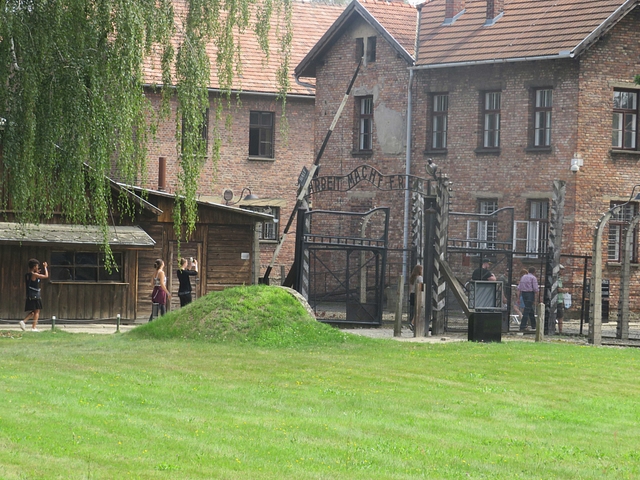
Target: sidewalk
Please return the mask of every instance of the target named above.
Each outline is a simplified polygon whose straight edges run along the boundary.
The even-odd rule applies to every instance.
[[[116,333],[116,324],[81,324],[75,323],[71,324],[59,323],[57,321],[54,329],[71,333],[104,334],[112,334]],[[0,331],[22,332],[19,323],[0,323]],[[51,331],[51,324],[49,321],[48,323],[38,324],[38,330],[42,333]],[[120,325],[120,332],[123,333],[132,329],[137,325]],[[25,334],[32,334],[31,329],[31,323],[27,323]]]

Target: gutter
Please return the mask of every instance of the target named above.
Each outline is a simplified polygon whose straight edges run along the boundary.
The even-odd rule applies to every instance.
[[[233,94],[239,94],[261,96],[273,97],[277,97],[279,95],[276,93],[260,92],[256,92],[240,90],[231,90],[230,93]],[[304,95],[302,94],[286,94],[287,98],[310,99],[315,99],[315,94]],[[207,88],[208,93],[227,93],[227,91],[222,89],[216,88]],[[164,88],[163,84],[142,84],[143,88]],[[302,86],[308,86],[302,83],[295,81]],[[169,88],[175,89],[176,87],[172,85]]]
[[[574,58],[575,55],[574,51],[564,50],[557,54],[551,55],[524,57],[520,57],[500,59],[494,59],[473,61],[455,62],[436,64],[429,64],[410,67],[410,70],[422,70],[443,68],[458,67],[493,64],[536,61],[561,59]]]
[[[407,95],[407,117],[406,140],[406,148],[405,171],[406,175],[405,188],[405,197],[403,225],[403,250],[402,273],[403,278],[407,278],[408,268],[408,252],[409,230],[410,197],[409,184],[409,176],[411,173],[411,158],[412,146],[411,142],[412,136],[412,90],[414,78],[414,67],[409,67],[409,77]],[[416,31],[414,49],[414,58],[418,59],[419,31],[422,9],[418,7],[417,12]]]

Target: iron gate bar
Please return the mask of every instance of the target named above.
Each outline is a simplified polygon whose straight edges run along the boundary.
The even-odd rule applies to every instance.
[[[314,259],[318,261],[321,265],[325,267],[328,272],[335,278],[335,280],[342,284],[346,291],[350,290],[349,289],[348,284],[342,283],[340,279],[330,270],[326,263],[319,259],[315,253],[315,249],[309,249],[310,251],[314,251]],[[357,251],[359,252],[364,250],[356,249],[352,249],[350,250],[344,250],[347,254],[348,257],[352,252]],[[354,274],[359,272],[370,262],[368,261],[358,269],[356,271]],[[353,276],[347,275],[344,282],[347,282]],[[332,291],[328,293],[332,293],[336,291],[337,287]],[[378,253],[372,252],[374,255],[378,255]],[[321,251],[326,251],[325,249]]]
[[[311,252],[314,252],[313,255],[314,259],[320,263],[320,265],[325,267],[326,271],[330,273],[338,283],[342,285],[344,287],[345,291],[349,288],[334,274],[333,270],[330,270],[326,263],[317,257],[317,255],[315,252],[315,249],[309,249],[310,254],[311,256]],[[336,288],[331,292],[335,292],[337,290],[337,286]],[[345,283],[348,279],[349,278],[345,278]]]
[[[300,265],[300,276],[304,270],[310,273],[308,297],[316,310],[319,303],[325,301],[344,305],[347,319],[343,322],[334,318],[323,320],[333,323],[353,323],[378,325],[382,323],[382,303],[385,278],[382,273],[386,267],[386,257],[389,223],[389,207],[379,207],[366,212],[343,212],[323,210],[313,210],[304,213],[303,230],[300,234],[302,240],[301,244],[302,258],[306,256],[305,263]],[[339,260],[323,259],[319,252],[344,252],[345,258],[340,254]],[[370,296],[370,287],[373,288],[374,299],[372,304],[367,301]],[[359,260],[353,260],[353,254],[360,255]],[[344,298],[339,302],[333,302],[334,298]],[[322,286],[323,279],[320,274],[325,275],[324,288]],[[353,263],[357,264],[357,268],[352,269]],[[340,260],[345,262],[341,269]],[[338,236],[330,233],[338,231]],[[357,286],[352,292],[352,284]],[[323,294],[317,294],[322,288]]]
[[[346,304],[351,297],[351,292],[348,281],[354,277],[375,260],[376,274],[376,278],[378,278],[379,269],[378,260],[382,253],[373,250],[353,249],[344,250],[347,255],[347,265],[349,265],[348,259],[351,254],[357,252],[368,251],[374,255],[362,265],[350,274],[348,267],[345,270],[347,273],[343,283],[325,263],[315,253],[316,248],[309,249],[310,254],[320,265],[325,267],[325,269],[339,284],[333,289],[320,296],[314,295],[312,308],[316,309],[318,303],[330,297],[334,294],[339,292],[341,286],[344,292]],[[381,322],[359,322],[347,320],[343,321],[332,319],[330,323],[357,323],[378,324]],[[376,302],[379,303],[378,293],[376,290]],[[369,317],[374,318],[367,311]],[[323,249],[322,251],[327,251]]]
[[[314,259],[318,261],[321,265],[325,267],[328,272],[344,287],[345,291],[349,292],[348,281],[354,275],[347,275],[345,279],[346,285],[330,270],[326,263],[319,259],[315,253],[315,249],[309,249],[310,251],[314,251]],[[348,256],[353,252],[359,252],[364,250],[358,249],[351,249],[349,250],[344,250]],[[363,268],[369,264],[370,260],[369,260],[355,271],[354,274],[359,273]],[[329,294],[336,291],[340,285],[333,290],[327,293]],[[375,255],[378,253],[371,252]],[[320,251],[326,251],[325,249]]]
[[[384,248],[385,240],[368,239],[340,236],[317,235],[313,234],[306,234],[304,238],[305,243],[316,245],[349,245],[367,247],[378,246],[378,248]]]

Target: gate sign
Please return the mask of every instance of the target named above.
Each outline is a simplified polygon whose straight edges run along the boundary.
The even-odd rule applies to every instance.
[[[319,176],[312,179],[309,188],[309,195],[314,194],[331,191],[336,191],[345,192],[350,190],[361,182],[366,181],[378,189],[386,191],[399,190],[405,190],[406,179],[409,178],[409,190],[423,194],[430,194],[430,180],[412,175],[401,174],[391,175],[383,175],[380,171],[373,167],[365,164],[357,167],[351,172],[342,176]]]

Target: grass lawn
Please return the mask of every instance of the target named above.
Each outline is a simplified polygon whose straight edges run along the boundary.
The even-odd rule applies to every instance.
[[[208,340],[191,339],[186,327],[202,306],[196,301],[189,321],[168,315],[133,334],[99,336],[47,332],[0,337],[0,479],[349,479],[480,478],[640,479],[640,386],[638,380],[640,351],[634,349],[596,348],[557,343],[510,342],[499,344],[414,344],[347,336],[314,322],[303,321],[304,327],[271,325],[275,331],[302,332],[301,346],[282,346],[275,336],[253,334],[248,326],[244,337],[217,333]],[[180,338],[159,338],[163,326]],[[206,314],[197,325],[207,332]]]

